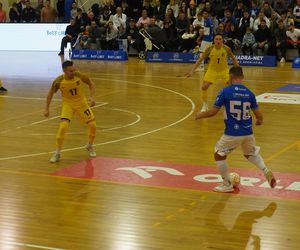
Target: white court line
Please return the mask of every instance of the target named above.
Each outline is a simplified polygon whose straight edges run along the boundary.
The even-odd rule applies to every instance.
[[[24,247],[28,247],[40,249],[53,250],[65,250],[67,249],[57,248],[49,247],[41,245],[30,244],[24,243],[15,242],[7,241],[0,240],[1,246],[3,242],[4,245],[5,243],[4,248],[6,244],[7,245],[11,245]]]
[[[185,116],[178,120],[168,125],[146,132],[132,136],[122,138],[114,140],[96,144],[93,145],[96,146],[100,146],[114,143],[128,140],[133,139],[147,135],[151,134],[176,125],[187,119],[188,117],[192,115],[195,109],[195,103],[188,97],[176,91],[162,87],[158,86],[128,81],[123,80],[111,79],[110,80],[110,81],[114,81],[121,82],[129,84],[144,86],[146,87],[160,89],[169,92],[173,93],[182,97],[188,101],[191,105],[191,110]],[[7,160],[25,158],[38,156],[51,154],[53,151],[49,152],[46,152],[30,154],[7,157],[4,157],[0,158],[0,161]],[[63,149],[62,152],[67,152],[85,148],[85,145],[80,147],[71,148],[67,149]],[[108,80],[105,78],[95,78],[94,76],[94,79],[104,80]]]
[[[16,127],[17,128],[14,128],[6,130],[0,132],[0,134],[3,134],[16,129],[19,129],[32,126],[38,124],[39,124],[52,120],[59,118],[61,116],[55,116],[50,118],[44,119],[39,121],[24,125]],[[91,108],[94,108],[106,105],[108,103],[103,102],[99,104]]]
[[[120,129],[128,127],[133,125],[137,123],[141,120],[141,116],[137,114],[134,112],[122,109],[113,109],[105,108],[103,109],[115,110],[128,113],[133,114],[138,118],[134,121],[125,125],[120,126],[116,127],[101,129],[99,130],[102,131],[108,131]],[[55,133],[35,133],[30,135],[34,136],[52,136],[57,134]],[[72,132],[70,133],[66,133],[66,135],[74,135],[85,134],[87,133],[79,132]],[[96,127],[99,128],[99,126]]]

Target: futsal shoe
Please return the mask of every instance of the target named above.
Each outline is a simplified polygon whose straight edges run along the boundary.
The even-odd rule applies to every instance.
[[[54,153],[50,159],[50,162],[53,163],[58,162],[60,159],[60,154],[58,153]]]
[[[274,178],[272,171],[270,170],[266,170],[268,171],[264,172],[265,177],[267,180],[271,188],[274,188],[276,185],[276,181],[275,176]]]
[[[85,147],[89,153],[89,156],[92,157],[96,157],[96,153],[92,145],[86,145],[86,147]]]
[[[2,86],[0,88],[1,93],[2,92],[7,92],[7,89]]]
[[[231,184],[227,185],[226,185],[223,183],[220,184],[213,189],[213,191],[217,192],[226,193],[230,193],[234,191],[234,189],[232,185]]]
[[[200,112],[204,112],[208,111],[208,104],[207,103],[203,103],[203,105],[200,111]]]

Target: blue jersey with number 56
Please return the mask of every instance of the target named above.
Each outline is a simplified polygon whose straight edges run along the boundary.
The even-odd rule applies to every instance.
[[[241,84],[233,84],[229,86],[222,89],[216,99],[214,106],[220,109],[223,105],[225,109],[224,115],[225,127],[225,134],[232,136],[238,136],[249,135],[253,133],[252,124],[251,109],[257,109],[258,107],[255,96],[248,88]]]

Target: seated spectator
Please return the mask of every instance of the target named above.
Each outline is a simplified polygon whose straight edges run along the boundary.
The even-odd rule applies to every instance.
[[[61,44],[60,51],[58,55],[64,55],[64,50],[67,46],[67,43],[70,42],[72,48],[75,43],[77,38],[78,32],[78,31],[75,20],[71,18],[70,23],[66,28],[65,35],[62,39]]]
[[[192,24],[193,22],[197,17],[197,5],[196,7],[195,1],[191,0],[189,3],[189,5],[187,11],[187,16],[189,19]]]
[[[251,4],[250,13],[251,17],[255,20],[257,18],[260,11],[260,9],[257,3],[257,0],[253,0],[252,2],[251,0]]]
[[[140,28],[144,27],[145,26],[149,25],[150,21],[150,17],[149,19],[147,11],[148,10],[144,9],[143,8],[142,15],[138,20],[136,24],[137,27]]]
[[[71,6],[70,14],[70,18],[75,20],[77,15],[77,3],[75,2],[73,2]]]
[[[165,19],[164,21],[167,21],[169,26],[170,27],[175,28],[176,26],[176,19],[173,12],[173,9],[169,8],[166,12]]]
[[[232,13],[230,9],[226,9],[224,12],[224,17],[222,18],[222,22],[224,25],[225,32],[228,33],[231,29],[231,24],[236,25],[237,25],[237,22],[234,16],[232,16]]]
[[[196,46],[197,32],[194,28],[193,25],[190,25],[189,28],[189,30],[184,33],[181,37],[181,44],[179,48],[179,52],[187,52],[192,51],[195,47]]]
[[[280,60],[281,63],[283,63],[287,60],[286,59],[287,41],[286,30],[283,20],[280,20],[279,19],[277,29],[276,27],[274,32],[275,42],[275,49],[274,54],[275,53],[278,60]],[[280,54],[280,59],[279,59],[277,51],[277,49],[279,49],[281,56]]]
[[[121,7],[117,7],[115,16],[113,14],[112,21],[115,29],[117,29],[120,35],[126,34],[125,33],[126,29],[126,25],[127,17],[123,12],[122,14],[122,9]]]
[[[235,25],[233,24],[231,24],[230,29],[227,33],[227,34],[224,40],[224,44],[231,48],[232,51],[238,50],[241,46],[241,43],[238,38],[238,30],[237,30]]]
[[[260,49],[263,53],[265,56],[268,52],[269,46],[269,44],[271,41],[272,36],[270,31],[268,27],[267,26],[266,22],[263,18],[260,23],[260,25],[257,31],[254,33],[256,42],[253,46],[253,50],[256,55],[258,55],[258,49]]]
[[[148,17],[152,17],[153,13],[153,9],[150,3],[150,0],[144,0],[143,6],[143,10],[146,10],[148,15]]]
[[[187,15],[183,12],[180,12],[178,17],[176,21],[176,26],[177,32],[180,37],[184,34],[183,33],[187,32],[189,29],[190,24],[189,19],[185,16]]]
[[[91,21],[91,25],[89,26],[87,26],[88,36],[87,44],[87,48],[91,49],[91,44],[94,43],[96,44],[96,49],[102,49],[101,42],[101,38],[103,41],[103,37],[102,35],[103,31],[101,29],[97,24],[95,20],[93,21]]]
[[[127,37],[128,47],[128,51],[130,47],[131,45],[134,49],[138,49],[137,40],[139,33],[138,29],[135,24],[135,20],[134,19],[130,19],[129,24],[126,29],[125,36],[126,39]]]
[[[239,37],[242,38],[243,38],[244,34],[246,33],[246,29],[249,27],[251,31],[253,29],[254,19],[250,16],[250,12],[248,10],[244,10],[243,12],[243,16],[240,20],[239,25]]]
[[[11,5],[13,6],[10,8],[9,14],[10,22],[13,23],[19,23],[21,19],[21,14],[18,10],[17,5],[15,2]]]
[[[255,42],[255,38],[250,27],[247,27],[246,30],[246,32],[243,37],[242,44],[242,49],[243,55],[246,55],[247,53],[248,50],[250,54],[252,56],[253,56],[253,52],[252,48]]]
[[[80,32],[84,32],[85,30],[85,28],[88,24],[88,17],[86,13],[82,11],[82,9],[81,8],[77,8],[77,15],[75,19],[76,25],[79,33]]]
[[[237,2],[237,6],[235,8],[233,12],[233,15],[236,19],[237,23],[239,23],[241,18],[243,17],[243,13],[246,9],[244,5],[242,0],[238,0]]]
[[[75,42],[73,45],[73,48],[77,48],[78,46],[78,49],[87,49],[88,47],[88,42],[89,34],[88,30],[89,26],[86,26],[84,31],[83,31],[79,33]]]
[[[31,7],[31,4],[29,0],[26,1],[26,6],[22,11],[21,18],[23,23],[32,23],[36,22],[36,16],[34,8]]]
[[[297,49],[298,51],[298,55],[300,58],[300,29],[296,29],[294,23],[292,22],[290,22],[288,26],[288,30],[286,31],[287,39],[288,49]]]
[[[54,8],[50,6],[50,0],[46,0],[44,3],[44,7],[41,10],[41,22],[44,23],[52,23],[56,22],[57,16],[57,12]]]
[[[114,25],[112,21],[109,21],[106,30],[106,38],[105,49],[110,50],[118,50],[118,44],[117,39],[119,35],[119,31],[118,30]]]
[[[166,10],[167,12],[170,7],[173,11],[174,17],[177,18],[179,14],[179,8],[178,4],[176,4],[175,0],[170,0],[170,1],[166,8]]]
[[[300,0],[296,0],[296,3],[293,9],[293,13],[294,19],[295,28],[300,28]]]
[[[163,32],[165,37],[166,37],[166,41],[164,45],[165,49],[168,51],[172,52],[177,51],[178,43],[177,33],[176,29],[172,26],[170,24],[167,20],[166,18],[164,22]]]
[[[264,20],[266,24],[266,25],[269,29],[270,25],[270,21],[265,15],[263,11],[262,11],[260,12],[259,12],[258,16],[255,20],[253,26],[253,31],[256,32],[258,30],[259,26],[260,25],[262,20]]]
[[[273,9],[268,1],[265,1],[262,6],[262,7],[260,11],[264,12],[264,15],[268,18],[270,19],[273,11]]]
[[[204,27],[204,19],[201,12],[198,12],[197,14],[197,18],[194,20],[192,24],[194,28],[198,28],[199,29]]]
[[[287,12],[287,6],[285,1],[283,0],[276,0],[274,3],[274,11],[275,11],[280,15],[285,12]]]
[[[166,7],[163,5],[162,5],[160,0],[156,0],[155,3],[156,3],[154,8],[153,9],[153,16],[156,16],[157,19],[163,21],[165,17],[166,11]]]
[[[3,9],[3,5],[0,1],[0,23],[5,23],[7,18],[6,15],[6,13]]]

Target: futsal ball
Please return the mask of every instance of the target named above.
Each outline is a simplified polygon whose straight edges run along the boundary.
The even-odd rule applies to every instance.
[[[233,187],[237,187],[240,183],[240,175],[238,173],[234,172],[230,173],[229,174],[229,179],[231,183],[233,186]]]

